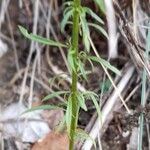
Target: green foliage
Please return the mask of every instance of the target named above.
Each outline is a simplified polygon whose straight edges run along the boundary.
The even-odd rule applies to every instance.
[[[104,0],[94,0],[94,1],[99,7],[102,12],[105,13],[106,10],[104,9],[106,9],[105,6]]]
[[[69,91],[56,91],[58,92],[54,92],[46,96],[42,101],[46,101],[51,99],[55,97],[57,97],[63,94],[67,94],[71,92]]]
[[[18,26],[21,33],[27,38],[36,42],[40,42],[39,43],[51,46],[62,47],[68,47],[66,45],[59,42],[54,41],[46,38],[40,37],[42,36],[35,35],[31,33],[29,34],[27,30],[23,27],[22,26]]]
[[[87,108],[85,102],[85,98],[82,92],[78,92],[77,95],[78,102],[80,106],[83,110],[87,111]]]
[[[95,106],[96,110],[98,114],[99,119],[101,120],[101,115],[100,106],[97,101],[97,98],[93,95],[91,93],[90,97],[93,102],[93,103]]]
[[[106,67],[116,74],[120,74],[120,71],[104,59],[93,56],[89,56],[90,50],[90,43],[89,39],[91,39],[90,34],[90,27],[94,28],[104,35],[104,36],[108,38],[108,36],[106,32],[102,26],[104,23],[102,19],[88,7],[82,7],[79,0],[72,1],[68,1],[64,3],[65,9],[63,13],[64,17],[61,23],[61,31],[64,32],[65,26],[69,23],[72,27],[72,33],[71,42],[67,42],[70,44],[65,44],[58,42],[30,33],[24,28],[20,25],[19,28],[20,32],[27,38],[36,42],[50,46],[61,47],[68,49],[67,57],[69,69],[72,80],[71,91],[60,91],[54,92],[46,96],[43,100],[44,101],[63,95],[65,96],[65,100],[63,104],[60,104],[56,106],[52,105],[44,105],[35,107],[28,109],[25,113],[43,109],[63,109],[65,112],[65,116],[62,124],[65,124],[67,128],[68,134],[70,138],[70,150],[73,150],[75,136],[81,139],[85,139],[89,138],[88,134],[87,134],[81,130],[77,130],[77,124],[79,112],[79,109],[83,109],[84,111],[88,110],[86,103],[87,100],[91,100],[95,107],[98,114],[99,118],[101,118],[100,105],[99,107],[98,98],[99,98],[97,94],[91,91],[80,92],[77,88],[77,82],[80,75],[86,80],[88,80],[87,73],[85,69],[85,63],[88,62],[94,68],[93,62],[95,62]],[[94,0],[99,6],[103,12],[105,11],[104,0]],[[85,50],[80,52],[78,48],[79,42],[79,33],[81,36],[83,45]],[[88,22],[87,15],[92,17],[92,23]],[[55,79],[59,77],[58,75],[51,80],[51,85]],[[95,144],[93,140],[94,146]]]
[[[101,58],[99,58],[95,56],[89,56],[89,60],[90,59],[93,61],[103,65],[109,69],[116,74],[121,75],[121,73],[118,69],[113,66],[107,61]]]
[[[72,115],[72,100],[70,96],[68,100],[67,107],[65,117],[65,119],[67,127],[67,131],[69,134],[70,136],[70,132],[71,128],[70,130],[71,125],[71,121],[73,116]]]
[[[61,23],[61,31],[64,32],[64,29],[66,25],[67,24],[70,17],[72,17],[73,13],[73,9],[72,11],[71,7],[67,7],[69,8],[66,8],[66,10],[64,14],[64,17]]]
[[[57,109],[61,109],[65,110],[63,108],[58,106],[52,105],[43,105],[39,106],[33,107],[31,109],[27,109],[24,113],[23,111],[23,114],[35,111],[44,110],[48,110]]]
[[[85,74],[87,74],[84,68],[84,64],[83,63],[79,58],[78,63],[79,69],[81,73],[81,74],[86,81],[87,81],[87,75]]]
[[[104,80],[104,81],[100,83],[100,88],[103,93],[106,93],[108,91],[112,84],[111,83],[109,79],[108,79]]]
[[[89,53],[90,49],[90,43],[88,39],[88,38],[90,35],[89,36],[90,32],[89,34],[89,29],[87,21],[85,17],[86,16],[85,12],[83,12],[80,17],[81,25],[82,29],[82,33],[83,41],[85,48]]]
[[[95,148],[96,150],[96,144],[94,140],[92,140],[94,139],[90,137],[88,133],[87,134],[84,130],[80,129],[77,129],[75,135],[77,141],[80,140],[81,142],[85,140],[90,139],[92,141]]]
[[[68,57],[67,58],[70,71],[71,72],[72,71],[76,72],[76,69],[77,61],[78,60],[74,59],[74,56],[75,52],[72,48],[71,46],[68,53]]]
[[[78,11],[80,15],[80,23],[82,31],[82,35],[83,43],[88,53],[90,50],[90,44],[89,40],[90,32],[89,26],[92,26],[93,27],[101,33],[108,38],[108,36],[106,32],[101,26],[103,24],[104,24],[103,20],[95,13],[89,8],[88,7],[84,7],[80,6],[78,9]],[[64,31],[64,29],[67,23],[68,24],[70,22],[69,19],[70,18],[73,16],[73,12],[77,10],[74,7],[73,2],[72,4],[70,0],[70,2],[66,2],[65,5],[69,5],[69,7],[66,7],[65,11],[64,12],[64,17],[61,23],[61,29],[63,33]],[[94,23],[89,23],[86,18],[87,15],[91,16],[98,24]]]
[[[82,10],[80,15],[80,19],[82,31],[83,45],[84,43],[85,48],[87,51],[88,53],[90,50],[90,41],[89,43],[90,32],[89,25],[92,26],[97,29],[101,31],[101,34],[102,32],[104,36],[108,37],[106,32],[105,31],[101,26],[101,24],[104,24],[103,20],[89,8],[85,7],[82,7],[81,10]],[[87,14],[91,16],[94,20],[98,22],[100,24],[92,23],[87,22],[86,17]]]
[[[83,7],[84,12],[88,14],[95,20],[101,24],[104,24],[103,20],[95,13],[89,8],[87,7]]]
[[[96,24],[92,23],[88,23],[89,26],[93,27],[97,30],[107,38],[108,38],[108,34],[107,33],[104,29],[104,28]]]
[[[84,97],[87,99],[91,100],[95,106],[97,112],[100,119],[101,119],[101,116],[100,107],[97,101],[98,99],[98,95],[95,93],[91,91],[85,91],[87,92],[83,92]]]

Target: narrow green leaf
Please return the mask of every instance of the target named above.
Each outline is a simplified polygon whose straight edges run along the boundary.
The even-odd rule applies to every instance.
[[[121,73],[117,68],[113,66],[107,61],[101,58],[100,58],[93,56],[89,56],[89,58],[93,61],[97,62],[103,65],[109,69],[113,72],[119,75],[121,75]]]
[[[87,13],[90,15],[92,16],[90,17],[92,17],[101,24],[104,24],[103,20],[95,13],[89,8],[87,7],[83,7],[83,8],[86,12]]]
[[[83,95],[87,98],[93,101],[94,104],[99,117],[101,120],[101,114],[99,105],[97,101],[98,97],[99,96],[95,93],[91,91],[85,91],[87,92],[83,92]]]
[[[92,137],[87,133],[83,130],[81,129],[77,129],[75,135],[76,140],[80,140],[81,142],[85,140],[90,139],[92,141],[95,148],[96,150],[96,144]]]
[[[74,2],[72,1],[65,1],[67,2],[63,2],[63,6],[65,7],[66,6],[73,6]]]
[[[85,18],[85,15],[81,15],[80,18],[82,28],[83,42],[84,45],[88,53],[90,50],[90,45],[89,38],[88,37],[90,33],[89,30],[88,24]]]
[[[67,13],[68,12],[73,9],[71,5],[70,7],[65,8],[64,13],[63,11],[63,15],[64,17]]]
[[[28,33],[28,32],[24,27],[20,26],[18,26],[21,33],[27,38],[36,42],[38,42],[42,44],[53,46],[60,47],[68,47],[66,45],[59,42],[54,41],[46,38],[40,37],[42,36],[35,35],[31,33]]]
[[[85,103],[85,99],[82,93],[80,92],[78,92],[77,97],[80,107],[84,110],[87,111],[87,108]]]
[[[105,4],[104,0],[94,0],[97,5],[98,5],[100,9],[104,14],[106,11]]]
[[[88,96],[88,99],[90,95],[92,95],[98,98],[98,96],[95,92],[89,91],[85,91],[84,93],[83,91],[83,95]]]
[[[26,111],[21,114],[24,114],[30,112],[41,110],[46,110],[59,109],[63,109],[63,108],[53,105],[43,105],[39,106],[33,107],[31,109],[27,109]]]
[[[108,35],[106,31],[105,32],[104,28],[99,25],[92,23],[88,23],[88,25],[93,27],[99,31],[101,33],[108,39]]]
[[[100,107],[94,95],[90,95],[91,99],[92,100],[94,105],[95,105],[96,110],[98,114],[98,116],[100,119],[101,121],[101,114]]]
[[[84,66],[80,59],[78,60],[79,68],[80,72],[81,70],[81,74],[86,81],[87,81],[86,70],[85,72]]]
[[[54,92],[46,96],[42,101],[45,101],[53,98],[56,97],[61,96],[59,95],[70,93],[69,91],[56,91],[58,92]]]
[[[73,48],[70,48],[68,53],[68,57],[67,58],[70,69],[71,72],[71,70],[76,71],[75,63],[78,63],[76,62],[75,62],[74,58],[73,54],[74,56],[75,51],[73,50],[71,49]]]
[[[79,54],[79,58],[83,58],[83,59],[87,58],[87,53],[84,51],[80,51]]]
[[[65,14],[63,19],[61,23],[61,31],[64,32],[65,27],[69,19],[73,14],[73,10],[68,11],[66,14]]]
[[[65,118],[66,123],[67,127],[68,134],[70,131],[71,122],[72,116],[72,101],[71,97],[69,97],[66,111]]]
[[[87,59],[90,64],[92,72],[94,70],[94,66],[92,61],[88,58]]]

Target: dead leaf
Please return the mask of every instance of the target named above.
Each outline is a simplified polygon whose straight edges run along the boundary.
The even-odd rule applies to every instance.
[[[50,133],[46,135],[43,139],[39,140],[38,142],[34,144],[31,150],[69,150],[69,142],[68,137],[66,133],[61,134],[61,133],[50,132]]]

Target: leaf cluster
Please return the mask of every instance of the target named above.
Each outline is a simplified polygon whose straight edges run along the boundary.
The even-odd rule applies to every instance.
[[[68,64],[70,68],[70,74],[72,71],[75,72],[78,76],[78,77],[82,76],[86,81],[88,78],[87,76],[88,72],[85,68],[85,66],[86,62],[91,63],[90,64],[93,69],[93,62],[95,62],[99,64],[104,66],[112,71],[117,74],[120,74],[120,71],[105,60],[104,59],[93,56],[90,55],[90,40],[89,42],[90,36],[90,27],[94,28],[104,35],[104,36],[108,38],[107,34],[103,27],[104,23],[102,19],[95,13],[90,8],[81,6],[77,8],[77,7],[74,6],[74,2],[73,1],[69,1],[63,4],[66,8],[64,11],[64,17],[61,23],[61,31],[64,32],[66,24],[74,24],[70,21],[72,21],[73,15],[75,11],[79,13],[79,28],[80,34],[82,38],[82,42],[84,46],[84,51],[79,51],[81,52],[77,53],[77,57],[75,57],[76,53],[77,52],[73,49],[71,44],[66,44],[42,37],[28,32],[24,27],[20,26],[19,27],[20,32],[27,38],[31,40],[42,44],[56,47],[60,47],[68,49],[67,60],[68,58]],[[72,104],[72,94],[74,94],[70,91],[58,91],[50,94],[45,97],[42,101],[44,102],[56,97],[60,96],[64,96],[64,103],[58,104],[57,106],[53,105],[45,105],[34,107],[30,109],[28,109],[25,113],[37,110],[57,109],[61,109],[65,111],[65,116],[63,120],[63,122],[66,126],[67,127],[67,131],[70,132],[71,130],[71,121],[74,116],[72,114],[73,107]],[[83,92],[78,91],[75,93],[75,97],[78,105],[77,118],[78,120],[79,110],[82,109],[85,111],[89,110],[88,109],[86,105],[86,100],[91,100],[93,103],[96,109],[98,115],[101,120],[101,115],[99,103],[98,102],[99,96],[95,93],[91,91],[87,91]],[[105,11],[103,0],[95,0],[95,1],[100,7],[103,12]],[[81,137],[83,136],[88,137],[85,133],[81,132],[77,132],[76,135]],[[87,20],[87,16],[92,16],[90,17],[94,20],[92,22],[88,22]]]

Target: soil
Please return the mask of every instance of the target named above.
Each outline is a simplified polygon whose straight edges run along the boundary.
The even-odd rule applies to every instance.
[[[7,53],[0,58],[0,104],[3,109],[10,104],[19,101],[19,93],[23,78],[24,72],[23,70],[26,68],[26,63],[29,52],[30,46],[30,41],[26,40],[19,32],[17,26],[20,24],[24,26],[29,30],[31,30],[34,22],[33,21],[33,7],[32,3],[28,0],[27,1],[23,0],[23,8],[19,7],[18,0],[10,1],[9,7],[6,9],[9,15],[14,38],[16,46],[18,59],[19,63],[19,70],[17,70],[16,58],[15,53],[12,42],[12,38],[9,27],[8,19],[7,17],[2,25],[1,33],[8,37],[6,38],[0,37],[8,45],[9,49]],[[144,108],[140,107],[140,103],[141,89],[139,88],[135,94],[131,97],[127,104],[128,104],[129,108],[133,110],[133,114],[129,116],[123,108],[114,113],[114,118],[110,123],[106,131],[102,137],[102,146],[104,150],[126,150],[130,140],[131,133],[133,128],[139,126],[138,121],[139,116],[142,112],[147,120],[145,126],[149,123],[150,117],[150,105],[148,105]],[[36,78],[49,87],[48,79],[52,77],[55,74],[50,67],[45,57],[48,49],[52,64],[57,67],[61,70],[65,72],[67,71],[61,55],[59,50],[55,48],[49,48],[40,45],[41,50],[40,54],[41,56],[41,75],[36,70]],[[94,91],[98,94],[101,92],[100,87],[104,74],[101,68],[95,65],[93,73],[89,77],[88,82],[81,81],[82,85],[88,89]],[[119,46],[118,44],[119,54],[119,58],[111,61],[111,63],[121,69],[128,60],[130,59],[125,45],[122,40],[119,40]],[[98,35],[96,31],[92,30],[91,35],[94,40],[97,49],[101,56],[107,57],[107,41],[102,35]],[[81,111],[79,119],[79,128],[85,129],[90,120],[94,114],[95,109],[92,103],[87,101],[88,112]],[[52,26],[56,33],[58,39],[66,40],[66,35],[61,35],[58,26],[58,20],[60,23],[60,18],[62,18],[62,14],[60,10],[62,10],[61,2],[57,5],[60,9],[56,14],[57,6],[55,9],[55,13],[52,19]],[[35,83],[33,92],[35,97],[41,99],[49,93],[47,88],[39,83]],[[41,10],[40,15],[41,23],[39,20],[38,33],[46,35],[46,33],[43,22],[46,22]],[[5,149],[17,150],[16,144],[12,138],[8,139],[5,139]],[[66,89],[70,88],[68,82],[61,82],[60,86],[53,87],[53,90]],[[137,84],[138,76],[136,72],[135,78],[132,82],[132,84],[127,91],[126,95],[128,95]],[[97,10],[98,12],[98,8],[92,3],[85,0],[85,5],[90,5],[91,8]],[[148,144],[147,140],[144,140],[143,150],[148,150]],[[31,62],[31,66],[33,65],[34,59],[36,56],[36,50],[32,56]],[[53,101],[47,103],[53,104],[58,102],[57,98],[52,100]],[[51,2],[47,0],[43,1],[43,5],[49,4]],[[29,89],[29,84],[31,80],[28,76],[27,81],[27,86]],[[109,97],[109,92],[105,93],[103,97]],[[127,5],[123,5],[123,10],[130,4],[126,2]],[[70,33],[70,28],[66,29],[66,34]],[[25,103],[29,93],[27,93],[24,98]],[[144,132],[144,138],[147,139],[147,132]],[[32,72],[32,67],[31,67],[29,71],[30,75]],[[123,134],[130,132],[126,137]],[[23,72],[19,77],[18,72]],[[104,20],[106,21],[106,18],[101,14]],[[146,7],[143,3],[143,10]],[[47,14],[48,9],[44,10]],[[56,80],[55,84],[60,82]],[[28,143],[29,144],[30,146],[33,144]],[[87,64],[87,68],[89,67]],[[64,143],[67,141],[63,141]]]

